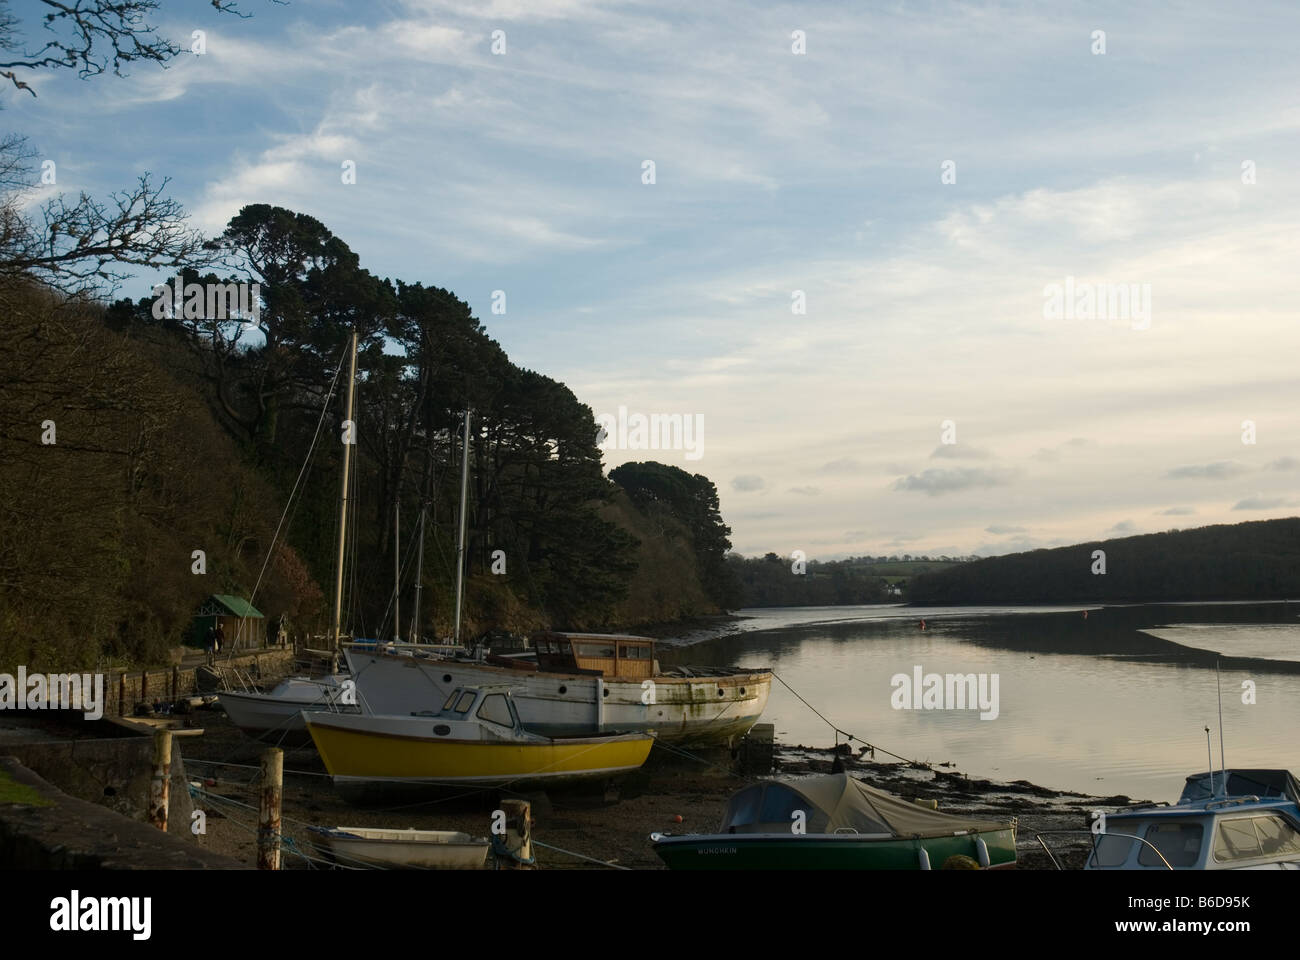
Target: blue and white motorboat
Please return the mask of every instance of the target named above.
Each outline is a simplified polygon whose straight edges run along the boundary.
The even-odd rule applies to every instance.
[[[1093,847],[1083,868],[1087,870],[1210,870],[1249,869],[1300,870],[1300,784],[1288,770],[1252,769],[1228,769],[1189,776],[1178,802],[1172,805],[1149,805],[1106,814],[1104,830],[1094,836]]]

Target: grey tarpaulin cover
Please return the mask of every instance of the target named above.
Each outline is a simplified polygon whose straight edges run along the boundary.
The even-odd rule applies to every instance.
[[[804,811],[807,834],[834,833],[838,830],[863,834],[891,834],[898,837],[923,837],[946,836],[971,830],[983,831],[1007,829],[1007,823],[953,816],[926,809],[872,787],[846,774],[840,773],[785,782],[766,782],[749,787],[732,796],[725,811],[720,833],[790,833],[795,811]]]
[[[1254,769],[1228,768],[1227,773],[1227,791],[1223,790],[1223,772],[1218,771],[1189,775],[1179,802],[1206,800],[1214,796],[1228,796],[1232,797],[1254,795],[1263,798],[1284,797],[1300,805],[1300,786],[1293,774],[1284,769]],[[1210,791],[1211,777],[1213,777],[1214,793]]]

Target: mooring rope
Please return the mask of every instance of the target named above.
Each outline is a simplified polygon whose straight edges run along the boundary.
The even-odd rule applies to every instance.
[[[887,755],[914,766],[929,770],[934,768],[929,762],[916,761],[903,756],[871,743],[866,740],[840,728],[819,711],[777,674],[773,671],[772,675],[776,679],[799,700],[821,719],[830,726],[837,735],[842,735],[848,741],[856,741],[862,744],[874,753],[878,751]]]

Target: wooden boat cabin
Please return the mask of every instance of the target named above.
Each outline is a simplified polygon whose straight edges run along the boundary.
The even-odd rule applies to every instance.
[[[533,637],[538,669],[546,672],[567,673],[583,673],[611,678],[634,680],[649,679],[658,673],[653,639],[632,636],[546,632],[537,634]]]

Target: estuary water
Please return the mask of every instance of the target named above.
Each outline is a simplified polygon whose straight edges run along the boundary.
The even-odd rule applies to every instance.
[[[833,729],[795,696],[796,692],[840,729],[905,758],[950,763],[971,776],[1030,781],[1047,787],[1149,800],[1176,800],[1186,775],[1207,769],[1206,726],[1210,727],[1216,769],[1220,762],[1216,665],[1218,661],[1228,766],[1300,768],[1300,602],[1257,604],[1225,603],[1118,606],[914,608],[895,606],[747,609],[732,635],[660,653],[663,662],[769,666],[777,675],[763,720],[774,723],[781,743],[828,747],[834,740]],[[960,707],[942,682],[946,674],[982,677],[986,694],[996,690],[996,717],[982,720],[980,708]],[[938,697],[923,695],[930,674],[939,675]]]

